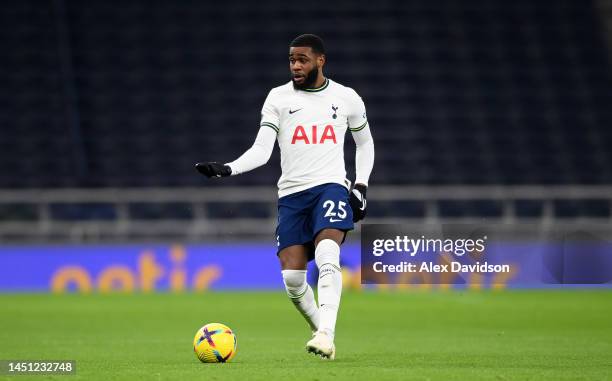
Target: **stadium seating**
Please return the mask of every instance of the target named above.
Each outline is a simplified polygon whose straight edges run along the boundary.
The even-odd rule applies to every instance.
[[[197,160],[232,160],[251,144],[258,126],[259,110],[269,88],[288,81],[285,53],[290,39],[301,32],[316,32],[325,38],[329,49],[327,74],[338,81],[356,88],[365,100],[378,149],[373,181],[382,184],[593,184],[612,182],[612,117],[611,102],[612,71],[599,22],[590,2],[569,0],[529,1],[427,1],[329,2],[317,0],[298,5],[278,0],[264,3],[183,1],[173,2],[136,0],[127,2],[65,1],[65,14],[51,2],[21,1],[1,5],[4,56],[1,73],[0,187],[102,187],[199,185],[202,181],[192,169]],[[277,151],[270,165],[247,176],[232,179],[225,184],[272,184],[279,175]],[[68,38],[64,41],[57,25],[65,21]],[[67,73],[62,54],[67,54],[73,70]],[[76,102],[70,103],[67,86],[73,86]],[[352,148],[347,145],[348,163],[352,164]]]
[[[230,161],[251,145],[257,130],[261,105],[270,88],[288,81],[287,46],[292,37],[305,32],[317,33],[326,40],[328,51],[327,75],[358,90],[366,102],[377,149],[373,184],[612,184],[612,69],[601,25],[592,1],[568,0],[456,0],[311,1],[299,4],[278,0],[261,3],[245,1],[212,2],[198,1],[72,1],[41,2],[25,0],[0,4],[0,125],[0,188],[127,187],[199,186],[206,181],[192,169],[196,160]],[[439,205],[441,216],[500,216],[500,204],[476,200],[469,204],[450,201]],[[251,173],[207,185],[273,185],[280,174],[277,149],[269,165]],[[92,210],[61,204],[51,209],[54,219],[114,219],[116,212],[101,204]],[[129,212],[141,218],[192,218],[191,213],[166,206],[134,205]],[[570,204],[555,203],[555,217],[600,214],[600,203]],[[423,204],[409,202],[402,204],[379,204],[378,215],[424,216]],[[541,215],[541,204],[527,200],[516,203],[516,215],[527,217]],[[0,214],[32,219],[32,210],[5,205]],[[355,150],[347,136],[347,162],[350,173]],[[269,209],[246,208],[246,215],[268,215]],[[222,206],[210,213],[227,215]]]

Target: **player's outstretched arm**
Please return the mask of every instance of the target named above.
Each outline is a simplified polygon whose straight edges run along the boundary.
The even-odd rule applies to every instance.
[[[349,200],[350,205],[353,211],[353,218],[354,222],[361,220],[366,216],[366,210],[367,206],[366,195],[369,177],[373,168],[374,160],[374,144],[369,126],[367,120],[363,125],[351,130],[351,132],[356,144],[356,175],[355,184],[351,192]]]
[[[232,175],[237,175],[254,169],[267,163],[271,155],[276,137],[276,131],[270,128],[262,126],[259,131],[253,146],[237,159],[232,162],[224,164],[216,162],[204,162],[196,164],[196,169],[201,173],[209,178],[224,177]]]

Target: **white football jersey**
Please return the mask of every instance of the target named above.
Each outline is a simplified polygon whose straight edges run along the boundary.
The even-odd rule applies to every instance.
[[[278,144],[280,148],[282,174],[278,182],[279,198],[284,196],[326,183],[338,183],[350,189],[350,183],[346,178],[343,143],[347,130],[356,132],[368,127],[364,103],[358,94],[352,89],[326,78],[324,85],[316,89],[300,90],[294,89],[292,82],[272,89],[265,100],[262,110],[261,126],[270,128],[276,131]]]

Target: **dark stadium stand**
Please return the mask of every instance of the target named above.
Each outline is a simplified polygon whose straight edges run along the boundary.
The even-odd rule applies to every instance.
[[[355,88],[365,99],[377,147],[377,160],[372,182],[383,184],[612,184],[612,72],[601,26],[590,1],[569,0],[387,1],[311,1],[299,4],[277,0],[263,4],[251,2],[157,1],[39,1],[5,2],[0,8],[2,59],[0,63],[0,188],[56,187],[190,186],[204,182],[192,168],[197,160],[232,160],[251,144],[258,127],[259,110],[269,88],[288,81],[286,55],[288,42],[297,34],[311,31],[324,37],[329,49],[327,73],[334,79]],[[271,164],[249,175],[233,178],[222,185],[273,184],[279,175],[277,151]],[[352,146],[347,144],[348,164],[352,164]],[[69,86],[73,85],[75,103],[70,103]]]
[[[0,189],[57,188],[156,187],[274,185],[280,173],[277,149],[268,165],[249,174],[211,183],[194,172],[193,163],[204,160],[231,161],[251,145],[257,131],[261,106],[269,89],[288,81],[287,46],[292,37],[305,32],[320,34],[328,45],[328,76],[357,90],[365,100],[376,144],[376,161],[372,184],[406,185],[431,185],[612,184],[612,66],[602,23],[591,0],[515,0],[309,1],[301,4],[277,0],[264,2],[234,1],[92,1],[58,0],[47,2],[24,0],[0,4]],[[116,204],[51,204],[50,218],[61,221],[117,219]],[[439,201],[440,217],[500,217],[503,206],[495,200]],[[607,200],[560,200],[553,205],[553,215],[558,218],[610,216]],[[126,212],[136,219],[192,219],[194,213],[183,204],[130,204]],[[371,211],[371,217],[424,217],[425,204],[419,201],[381,202]],[[208,217],[233,218],[236,209],[240,218],[269,216],[274,212],[265,205],[250,204],[242,208],[221,204],[208,206]],[[32,205],[0,204],[0,220],[30,221],[38,217]],[[517,218],[542,216],[543,204],[536,200],[517,200],[514,207]],[[351,173],[355,149],[347,136],[347,165]]]

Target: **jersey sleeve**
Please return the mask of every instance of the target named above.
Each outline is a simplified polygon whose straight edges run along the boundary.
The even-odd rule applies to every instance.
[[[355,160],[356,170],[355,184],[361,184],[368,185],[369,177],[372,171],[374,162],[374,144],[366,114],[365,106],[363,101],[356,92],[351,91],[350,111],[348,119],[349,128],[356,144],[356,156]]]
[[[273,91],[270,91],[266,99],[262,108],[260,127],[268,127],[275,131],[275,133],[279,133],[280,119],[280,115],[275,101],[275,97]]]
[[[368,124],[365,106],[362,99],[355,91],[351,89],[349,103],[349,109],[348,124],[350,132],[356,132],[361,130],[365,128]]]
[[[232,170],[231,175],[236,175],[250,171],[267,163],[272,153],[275,141],[276,141],[276,133],[269,128],[265,127],[260,127],[258,134],[252,147],[237,159],[230,163],[226,163]]]

